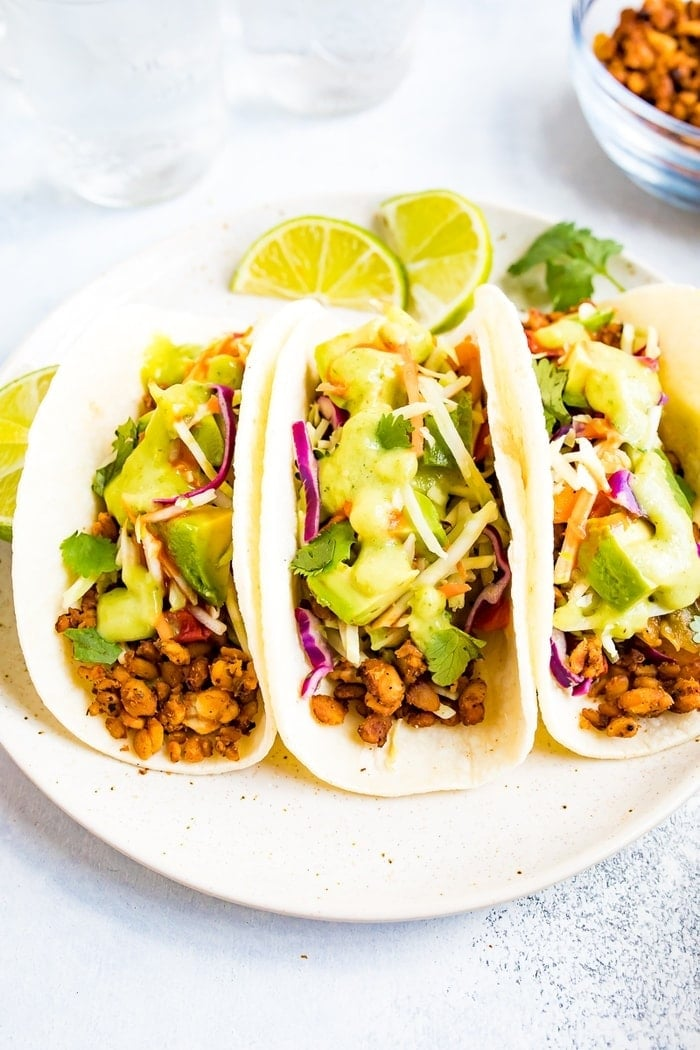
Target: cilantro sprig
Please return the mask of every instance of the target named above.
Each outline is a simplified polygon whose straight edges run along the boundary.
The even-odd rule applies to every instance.
[[[73,644],[73,654],[76,661],[83,663],[94,663],[110,665],[117,660],[122,651],[122,647],[105,639],[93,626],[85,628],[68,628],[63,633]]]
[[[430,633],[424,652],[433,681],[440,686],[448,686],[454,683],[464,672],[467,666],[471,661],[480,657],[480,649],[484,646],[485,642],[470,635],[456,627],[451,626]]]
[[[105,537],[96,536],[83,532],[76,532],[64,540],[60,546],[63,561],[67,568],[77,576],[85,578],[94,579],[105,573],[116,571],[116,544]]]
[[[291,563],[292,568],[297,574],[305,577],[314,576],[349,559],[352,546],[356,539],[355,534],[348,520],[335,523],[322,531],[308,543],[299,549]]]
[[[95,495],[102,497],[108,483],[120,473],[126,460],[135,447],[138,437],[138,428],[135,420],[129,419],[117,428],[112,446],[115,455],[113,459],[95,472],[92,488]]]
[[[385,414],[378,421],[376,432],[377,441],[384,450],[390,450],[396,448],[408,448],[411,444],[411,434],[412,428],[409,420],[392,414]]]
[[[426,426],[432,438],[432,443],[426,443],[423,453],[423,465],[435,467],[455,468],[457,464],[451,451],[445,442],[433,416],[426,417]],[[453,423],[466,448],[470,451],[472,447],[473,425],[473,417],[471,396],[467,393],[461,393],[454,398],[455,407],[450,414]]]
[[[588,228],[579,228],[572,222],[562,222],[553,226],[535,239],[524,254],[509,267],[509,273],[517,277],[543,263],[545,267],[545,280],[554,310],[566,310],[593,295],[595,277],[604,277],[619,290],[624,290],[619,281],[609,272],[608,261],[622,251],[622,245],[611,239],[596,238]]]
[[[563,399],[564,389],[566,385],[568,374],[566,370],[557,367],[555,363],[546,358],[542,358],[533,361],[533,366],[540,391],[547,429],[549,435],[560,425],[571,423],[571,414]]]

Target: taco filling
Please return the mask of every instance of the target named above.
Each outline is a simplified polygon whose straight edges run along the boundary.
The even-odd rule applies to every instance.
[[[579,727],[610,737],[633,737],[646,721],[666,713],[681,715],[700,709],[700,538],[692,508],[695,498],[678,459],[665,446],[658,432],[667,398],[659,380],[659,341],[655,328],[616,322],[614,310],[602,311],[587,301],[567,314],[530,313],[524,324],[546,416],[554,494],[554,605],[550,668],[555,683],[580,701]]]
[[[314,352],[319,381],[307,415],[293,424],[300,540],[291,566],[298,582],[295,615],[299,637],[311,668],[300,690],[316,722],[339,726],[354,709],[359,741],[382,748],[398,720],[414,728],[468,726],[482,723],[489,704],[497,704],[480,670],[489,632],[504,628],[510,621],[510,571],[506,550],[511,535],[501,510],[482,390],[478,348],[468,339],[454,349],[398,312],[320,344]]]
[[[76,672],[93,691],[87,714],[104,718],[107,732],[143,761],[162,750],[171,762],[197,762],[215,755],[237,762],[240,741],[251,733],[262,714],[257,677],[250,658],[231,571],[233,470],[232,465],[243,374],[251,343],[251,332],[229,334],[206,346],[178,345],[159,335],[145,351],[141,373],[144,394],[135,414],[116,429],[112,458],[95,472],[91,485],[99,507],[94,521],[63,540],[60,553],[72,580],[55,627],[69,641]]]

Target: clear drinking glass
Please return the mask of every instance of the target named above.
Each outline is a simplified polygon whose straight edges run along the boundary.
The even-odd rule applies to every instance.
[[[221,140],[226,120],[221,53],[220,0],[8,0],[12,15],[13,43],[17,50],[22,86],[42,127],[56,174],[80,195],[95,202],[112,206],[142,204],[177,195],[204,173]]]
[[[423,0],[232,0],[240,25],[243,45],[255,61],[256,80],[267,94],[289,110],[316,114],[350,112],[376,104],[396,88],[408,70],[411,58],[415,26]]]
[[[0,0],[0,74],[15,79],[19,76],[10,21],[10,12],[8,6],[8,0]]]

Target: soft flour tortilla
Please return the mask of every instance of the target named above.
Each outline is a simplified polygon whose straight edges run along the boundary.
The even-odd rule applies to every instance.
[[[619,759],[645,756],[680,744],[700,735],[700,712],[685,714],[666,713],[654,718],[640,718],[638,732],[631,738],[617,738],[580,726],[578,717],[587,700],[558,685],[549,669],[553,600],[552,492],[547,431],[539,391],[532,367],[532,357],[516,310],[508,301],[501,303],[494,343],[495,363],[510,404],[511,420],[519,419],[515,443],[520,446],[525,481],[526,517],[530,524],[526,569],[529,576],[528,620],[540,711],[546,727],[553,738],[573,752],[593,758]],[[662,416],[661,435],[666,446],[677,454],[691,487],[700,492],[700,384],[697,377],[700,358],[700,291],[688,287],[659,284],[637,288],[601,305],[615,309],[617,319],[642,327],[653,326],[659,334],[661,385],[670,398]],[[482,289],[476,297],[501,298],[494,289]],[[510,514],[514,513],[512,501],[506,501]]]
[[[660,431],[664,444],[677,455],[683,466],[686,479],[696,493],[700,493],[700,289],[689,286],[656,284],[635,288],[611,302],[620,320],[646,327],[653,325],[659,334],[659,344],[662,350],[659,372],[661,385],[669,399],[662,416]]]
[[[207,343],[226,333],[247,328],[251,317],[224,316],[214,317],[155,310],[131,305],[100,321],[79,337],[54,379],[32,426],[13,524],[13,590],[18,634],[29,674],[45,706],[77,739],[122,762],[189,775],[231,772],[260,761],[270,749],[275,736],[274,720],[266,708],[253,733],[240,741],[240,760],[235,763],[215,757],[196,763],[172,763],[160,752],[144,763],[108,733],[102,717],[85,714],[90,700],[89,687],[75,675],[68,642],[55,631],[55,621],[63,609],[62,596],[71,581],[61,559],[60,543],[73,532],[87,528],[95,518],[97,503],[90,488],[95,470],[110,458],[115,428],[135,412],[141,396],[140,372],[146,347],[158,332],[178,343]],[[256,666],[261,665],[262,647],[254,589],[249,574],[257,550],[256,533],[260,496],[259,473],[270,384],[277,352],[306,307],[295,303],[256,325],[254,343],[245,371],[235,457],[234,571],[248,646]]]
[[[510,548],[514,623],[504,632],[490,632],[480,672],[488,687],[485,722],[475,726],[415,728],[397,720],[383,749],[363,744],[356,731],[359,718],[350,712],[341,726],[320,725],[312,716],[308,700],[300,699],[301,688],[309,666],[295,626],[294,610],[297,603],[297,583],[289,568],[296,551],[298,519],[293,460],[292,423],[305,417],[318,380],[314,359],[315,345],[356,325],[328,310],[317,320],[298,327],[280,354],[270,405],[265,451],[260,537],[262,594],[261,603],[268,695],[281,737],[288,749],[319,779],[349,791],[379,796],[396,796],[442,790],[472,788],[496,778],[523,761],[532,748],[537,714],[524,614],[526,606],[524,565],[526,541],[525,514],[510,519],[513,538]],[[514,446],[502,451],[499,444],[505,418],[499,388],[489,388],[489,407],[498,476],[513,502],[524,508],[525,502],[520,466]],[[489,348],[485,340],[483,350],[488,357]]]

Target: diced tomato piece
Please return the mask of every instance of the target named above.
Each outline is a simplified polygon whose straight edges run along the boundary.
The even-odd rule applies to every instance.
[[[474,444],[473,459],[478,464],[484,461],[491,451],[491,441],[488,420],[485,420],[479,428]]]
[[[618,505],[614,503],[608,495],[603,492],[599,492],[591,509],[590,518],[595,518],[606,517],[620,509]]]
[[[511,604],[508,592],[505,592],[498,601],[492,604],[485,602],[477,609],[471,629],[485,632],[504,629],[510,623],[511,615]]]
[[[188,610],[184,609],[165,613],[166,620],[174,632],[174,640],[184,644],[194,642],[209,640],[212,636],[212,632],[204,625],[199,622]]]

